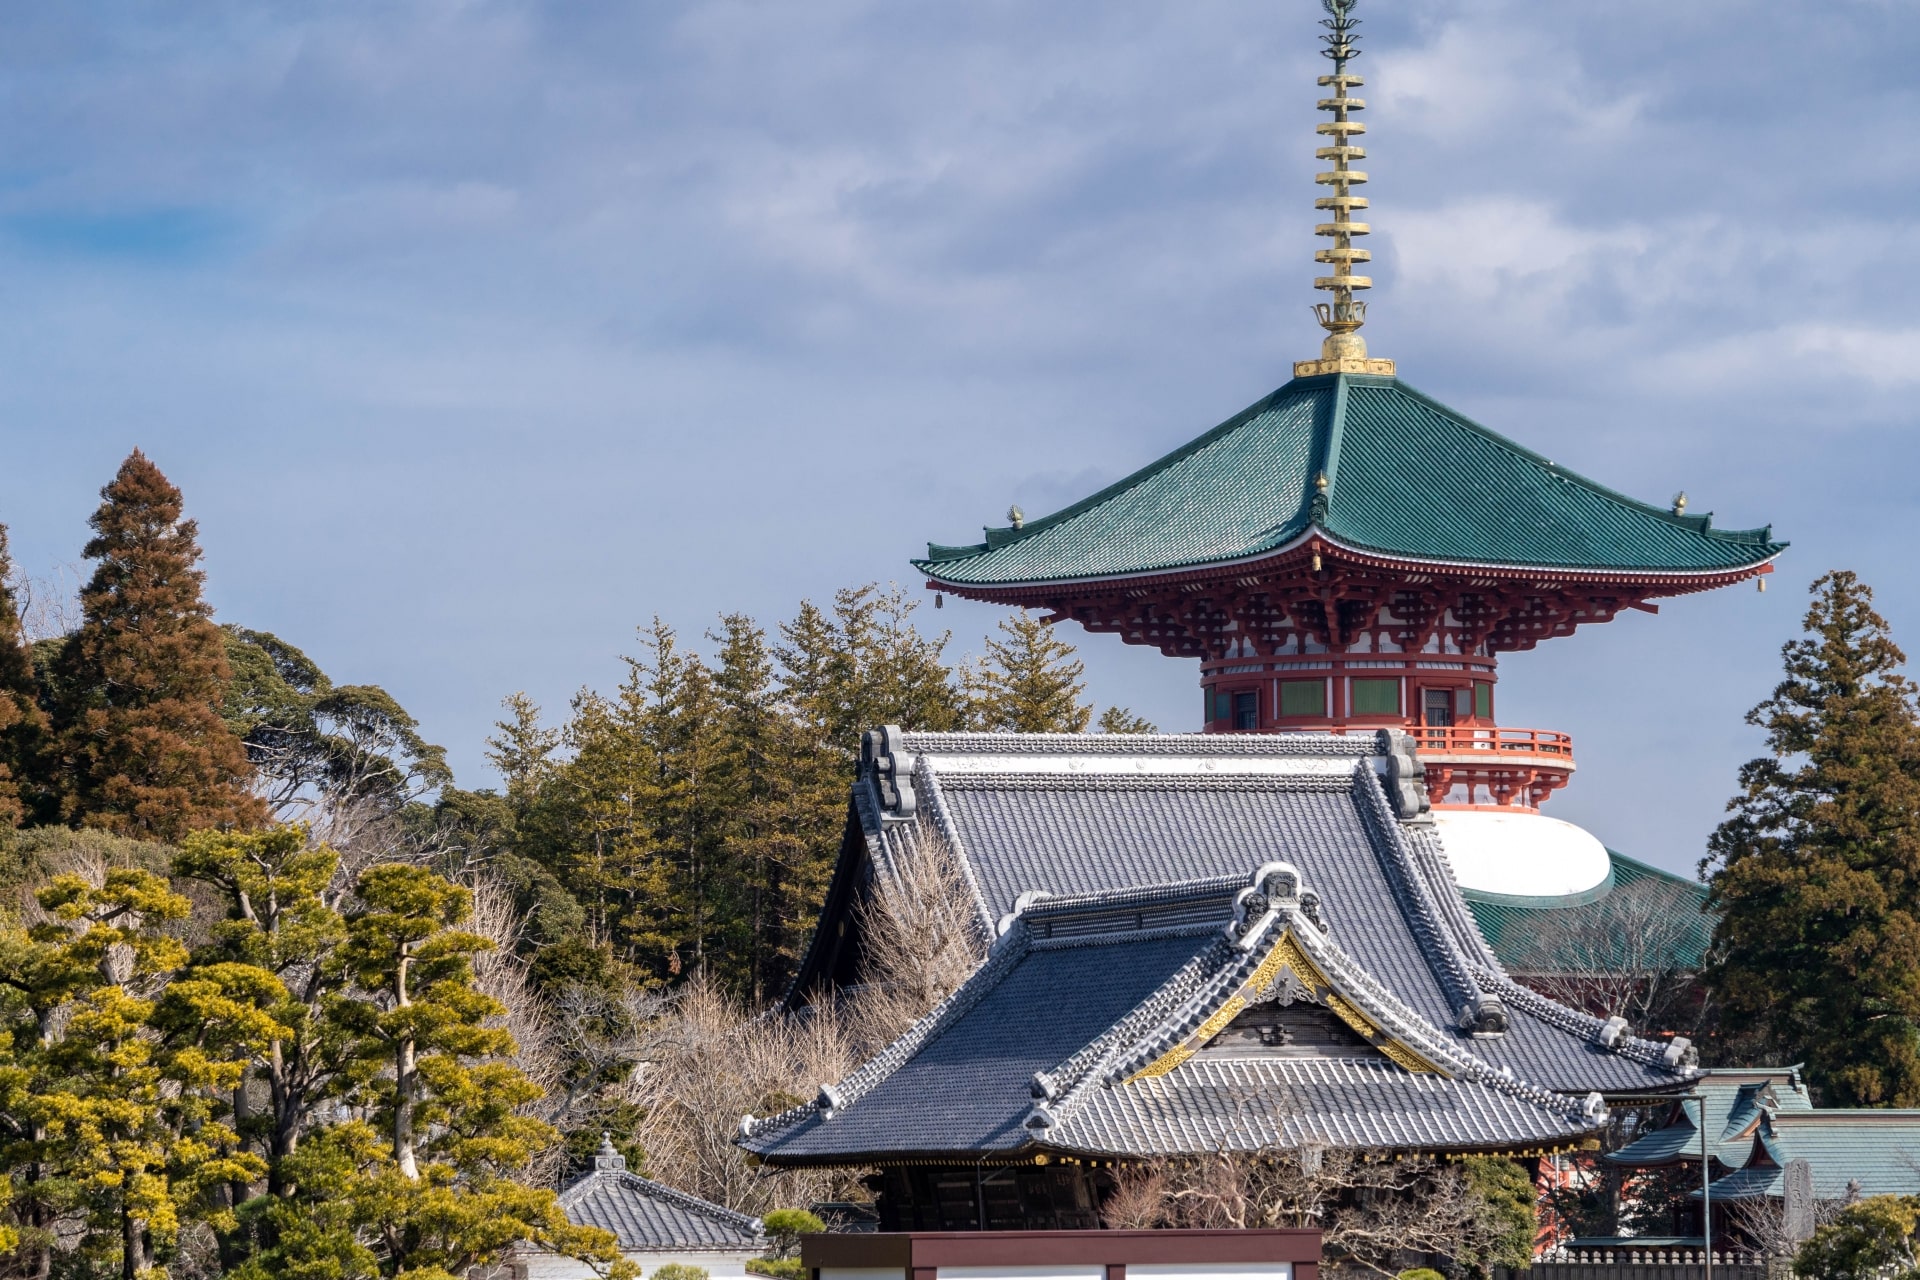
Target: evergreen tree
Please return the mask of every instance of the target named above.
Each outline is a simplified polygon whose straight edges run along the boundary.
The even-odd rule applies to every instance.
[[[1015,733],[1085,733],[1092,718],[1092,708],[1082,701],[1084,664],[1074,657],[1075,646],[1056,637],[1048,624],[1023,610],[999,623],[1000,639],[988,638],[985,659],[966,674],[973,722],[985,731]]]
[[[1815,581],[1803,637],[1783,648],[1785,678],[1747,720],[1765,729],[1771,754],[1744,764],[1729,818],[1714,832],[1703,868],[1719,918],[1706,978],[1731,1030],[1751,1034],[1774,1061],[1802,1061],[1826,1105],[1920,1106],[1920,725],[1913,686],[1899,671],[1905,660],[1872,605],[1871,591],[1851,573],[1836,570]]]
[[[723,615],[720,633],[709,636],[721,646],[714,685],[719,717],[718,781],[723,798],[724,859],[736,886],[732,939],[737,964],[723,968],[719,974],[747,993],[753,1008],[779,994],[798,964],[823,892],[828,864],[813,856],[819,833],[808,826],[822,816],[807,789],[821,777],[837,776],[836,761],[818,751],[781,705],[774,663],[764,632],[746,614]]]
[[[75,1262],[90,1270],[117,1270],[124,1280],[157,1273],[186,1221],[199,1217],[219,1229],[231,1224],[231,1211],[219,1192],[260,1175],[265,1165],[240,1149],[239,1137],[225,1121],[223,1095],[238,1085],[247,1056],[267,1025],[257,1008],[279,988],[271,976],[237,966],[180,980],[185,951],[167,930],[188,914],[188,902],[150,872],[118,868],[97,888],[75,875],[58,876],[36,895],[49,919],[0,946],[0,980],[13,992],[10,1072],[19,1093],[7,1110],[5,1154],[16,1221],[23,1225],[37,1275],[50,1271],[62,1216],[79,1215],[85,1231],[68,1242]]]
[[[1098,730],[1103,733],[1124,734],[1156,734],[1160,731],[1154,723],[1124,707],[1110,706],[1100,716],[1097,723]]]
[[[964,700],[943,657],[949,635],[923,636],[910,620],[917,606],[897,586],[881,591],[876,584],[839,590],[830,613],[804,600],[794,620],[781,626],[783,643],[773,650],[782,667],[779,690],[792,714],[820,746],[849,763],[856,759],[859,736],[865,730],[889,723],[920,731],[946,731],[960,728],[965,718]]]
[[[195,952],[185,975],[191,980],[248,968],[270,976],[279,988],[262,1007],[270,1019],[258,1041],[252,1065],[253,1078],[265,1087],[265,1108],[241,1124],[267,1160],[267,1194],[284,1195],[288,1186],[283,1166],[346,1077],[348,1039],[326,1010],[346,992],[349,975],[339,950],[346,937],[344,921],[328,897],[339,857],[327,846],[309,847],[303,827],[281,826],[254,832],[196,832],[185,841],[173,864],[174,876],[212,886],[224,904],[225,918],[209,926],[207,942]]]
[[[56,684],[62,691],[57,725],[69,774],[62,815],[70,821],[145,839],[177,840],[196,827],[249,826],[263,819],[263,806],[249,791],[250,772],[241,742],[221,719],[229,672],[221,634],[203,597],[196,524],[182,518],[181,494],[138,449],[122,465],[90,522],[95,534],[84,552],[97,566],[82,595],[83,624],[61,648]]]
[[[33,814],[37,799],[44,804],[43,780],[39,777],[46,725],[45,715],[38,704],[31,649],[27,646],[12,585],[13,565],[9,556],[6,527],[0,524],[0,828],[19,825]]]
[[[517,808],[525,807],[538,793],[556,767],[554,756],[561,743],[561,734],[543,726],[541,708],[523,692],[516,692],[503,700],[502,705],[513,718],[495,722],[496,735],[487,740],[487,758],[501,776],[509,802]]]
[[[274,818],[319,817],[336,837],[366,818],[392,815],[452,781],[443,749],[424,740],[413,717],[378,685],[335,685],[303,651],[271,634],[228,625],[222,628],[225,654],[232,674],[224,695],[224,719],[241,742]]]
[[[635,1278],[608,1232],[571,1226],[553,1193],[513,1180],[558,1134],[521,1110],[543,1092],[508,1061],[516,1050],[510,1033],[489,1024],[507,1011],[473,986],[472,957],[490,944],[463,929],[471,900],[466,890],[418,867],[386,863],[364,871],[354,886],[364,906],[350,917],[341,957],[368,999],[334,1003],[332,1013],[353,1037],[361,1068],[346,1100],[369,1118],[335,1124],[303,1145],[287,1162],[295,1193],[264,1208],[273,1241],[248,1274],[356,1275],[451,1280],[495,1263],[518,1240],[589,1261],[604,1275]]]

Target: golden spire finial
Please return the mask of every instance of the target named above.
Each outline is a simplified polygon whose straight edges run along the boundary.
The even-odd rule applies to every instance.
[[[1394,361],[1368,358],[1365,341],[1358,332],[1365,322],[1366,302],[1355,299],[1354,292],[1372,287],[1370,277],[1353,274],[1352,264],[1370,262],[1371,252],[1353,247],[1353,238],[1370,232],[1369,224],[1352,219],[1354,211],[1368,209],[1368,199],[1351,194],[1353,187],[1367,182],[1367,173],[1351,168],[1349,162],[1365,159],[1365,150],[1350,141],[1366,129],[1349,115],[1364,108],[1365,102],[1349,92],[1365,82],[1347,71],[1348,62],[1357,55],[1357,20],[1351,16],[1356,0],[1321,0],[1329,16],[1321,22],[1328,29],[1322,54],[1333,61],[1333,74],[1318,77],[1318,84],[1332,88],[1333,96],[1319,100],[1319,108],[1334,117],[1317,125],[1315,130],[1334,144],[1316,149],[1316,158],[1332,162],[1332,170],[1316,175],[1316,182],[1331,188],[1333,194],[1316,199],[1316,208],[1330,212],[1332,221],[1317,225],[1315,234],[1331,238],[1332,246],[1315,252],[1315,261],[1332,266],[1332,275],[1315,278],[1315,288],[1331,292],[1333,300],[1313,307],[1320,323],[1328,332],[1319,359],[1295,363],[1295,377],[1329,373],[1394,374]]]

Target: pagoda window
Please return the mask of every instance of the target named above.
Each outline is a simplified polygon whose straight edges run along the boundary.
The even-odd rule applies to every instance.
[[[1259,701],[1257,691],[1241,691],[1233,694],[1233,727],[1237,730],[1255,730],[1259,729]]]
[[[1455,724],[1464,721],[1473,716],[1475,709],[1475,701],[1473,692],[1471,688],[1459,688],[1454,691],[1455,711]]]
[[[1447,727],[1455,724],[1453,691],[1442,688],[1427,688],[1422,691],[1422,724],[1428,727]]]
[[[1477,719],[1492,720],[1492,685],[1488,682],[1476,682],[1474,686],[1474,714]]]
[[[1310,680],[1289,680],[1280,682],[1280,716],[1287,717],[1326,716],[1326,682],[1321,679]]]
[[[1376,715],[1391,716],[1400,714],[1400,681],[1396,679],[1367,678],[1351,680],[1351,714],[1356,715]]]

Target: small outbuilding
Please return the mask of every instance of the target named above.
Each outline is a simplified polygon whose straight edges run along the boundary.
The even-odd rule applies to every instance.
[[[573,1224],[601,1228],[614,1234],[624,1255],[641,1267],[644,1280],[662,1266],[675,1263],[699,1267],[715,1280],[745,1277],[747,1260],[765,1255],[768,1244],[760,1221],[629,1172],[622,1157],[604,1137],[591,1171],[562,1191],[559,1201]],[[595,1280],[591,1268],[574,1259],[523,1247],[514,1262],[514,1280]]]

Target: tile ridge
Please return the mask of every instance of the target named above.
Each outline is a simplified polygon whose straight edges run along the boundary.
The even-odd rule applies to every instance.
[[[1443,988],[1459,1032],[1493,1034],[1506,1030],[1506,1012],[1495,994],[1480,987],[1470,971],[1469,963],[1443,925],[1440,910],[1413,857],[1399,820],[1390,808],[1383,787],[1371,768],[1356,769],[1355,791],[1363,821],[1396,900],[1428,966]]]
[[[1320,921],[1321,901],[1287,864],[1265,864],[1254,873],[1252,887],[1241,891],[1242,913],[1262,909],[1266,914],[1258,920],[1237,919],[1214,946],[1185,964],[1149,998],[1088,1045],[1034,1081],[1035,1106],[1028,1118],[1029,1130],[1050,1130],[1072,1119],[1096,1090],[1119,1087],[1199,1034],[1218,1030],[1211,1025],[1243,992],[1288,936],[1344,999],[1387,1036],[1428,1059],[1448,1077],[1481,1085],[1544,1109],[1566,1123],[1595,1128],[1596,1094],[1577,1100],[1521,1080],[1509,1070],[1498,1070],[1425,1020],[1339,946]],[[1274,900],[1265,892],[1270,873],[1292,878],[1292,896]],[[1171,1069],[1191,1061],[1190,1052]]]
[[[1377,732],[1341,735],[1330,733],[1055,734],[1035,734],[913,731],[902,735],[906,749],[916,754],[951,755],[976,754],[1149,755],[1357,757],[1382,754]]]
[[[1458,883],[1445,844],[1436,827],[1428,826],[1412,831],[1405,823],[1399,826],[1412,862],[1427,883],[1429,892],[1440,908],[1443,919],[1452,934],[1457,953],[1462,952],[1469,968],[1476,965],[1504,975],[1504,969],[1474,921]]]
[[[1025,912],[1029,919],[1038,920],[1099,907],[1121,907],[1186,902],[1201,902],[1216,896],[1230,897],[1244,882],[1245,876],[1219,876],[1048,897],[1034,902]]]
[[[756,1238],[763,1235],[763,1220],[730,1209],[627,1170],[609,1170],[604,1172],[616,1174],[620,1180],[648,1194],[667,1201],[680,1207],[726,1224],[740,1227]]]
[[[1604,1103],[1598,1121],[1594,1116],[1594,1105],[1599,1099],[1597,1092],[1579,1100],[1524,1081],[1508,1068],[1496,1069],[1455,1037],[1445,1034],[1398,998],[1396,994],[1350,955],[1325,931],[1295,928],[1294,937],[1308,957],[1332,980],[1344,985],[1344,994],[1392,1035],[1442,1063],[1457,1066],[1457,1075],[1566,1116],[1592,1122],[1588,1128],[1604,1123]]]
[[[1475,978],[1506,1003],[1555,1028],[1608,1048],[1617,1055],[1674,1074],[1681,1082],[1699,1077],[1700,1068],[1685,1061],[1692,1043],[1687,1037],[1677,1037],[1663,1044],[1625,1033],[1624,1019],[1604,1020],[1561,1004],[1518,983],[1503,973],[1479,968]],[[1610,1045],[1602,1038],[1612,1027],[1620,1027]]]

